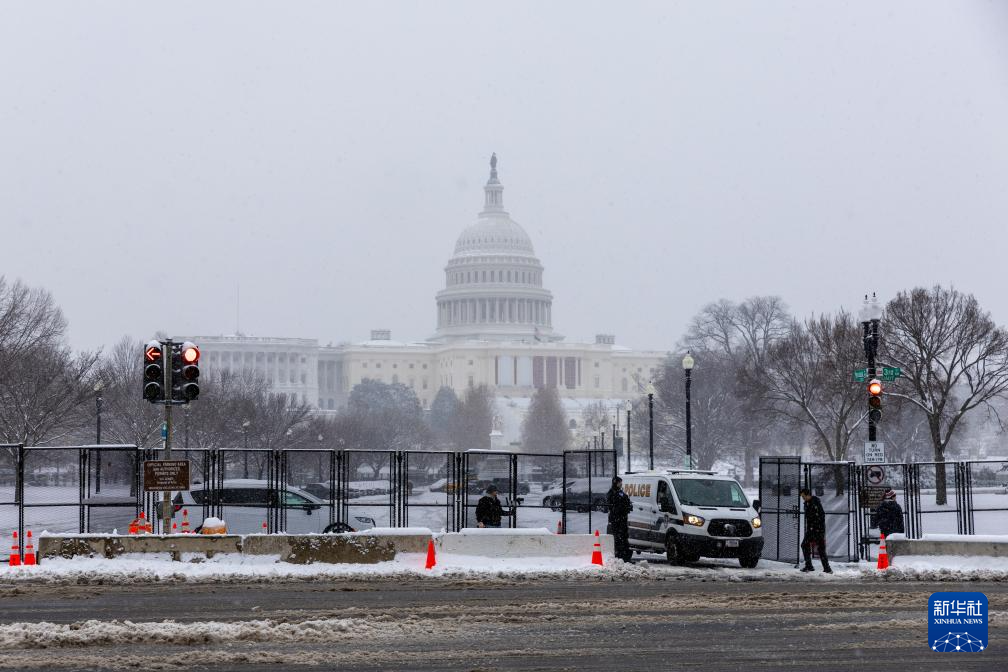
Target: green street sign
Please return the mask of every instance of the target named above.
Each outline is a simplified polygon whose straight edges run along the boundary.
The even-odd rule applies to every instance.
[[[868,373],[867,369],[858,369],[853,371],[853,378],[854,382],[861,383],[867,382]]]
[[[894,381],[901,376],[901,369],[898,367],[882,367],[882,377],[883,381],[890,382]]]

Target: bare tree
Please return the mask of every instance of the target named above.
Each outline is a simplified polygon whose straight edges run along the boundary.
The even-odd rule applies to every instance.
[[[759,397],[764,408],[796,424],[812,431],[821,450],[829,460],[839,462],[847,459],[849,446],[855,431],[865,418],[864,390],[850,383],[851,372],[861,360],[861,331],[849,314],[842,312],[833,317],[825,315],[802,322],[793,321],[788,335],[769,349],[762,364],[747,370],[744,374],[749,387],[759,390]],[[837,495],[843,492],[842,469],[836,473]]]
[[[993,411],[992,401],[1008,393],[1008,332],[997,326],[972,295],[965,295],[956,290],[936,286],[929,289],[919,288],[900,293],[887,305],[883,320],[886,331],[882,346],[885,356],[904,371],[901,382],[906,391],[896,388],[889,394],[907,399],[922,411],[927,420],[936,466],[936,504],[945,504],[947,500],[945,469],[946,451],[966,415],[981,406]]]
[[[754,461],[760,450],[767,450],[775,418],[757,410],[763,406],[758,396],[761,389],[743,386],[742,370],[760,368],[770,347],[788,335],[790,320],[786,306],[779,296],[755,296],[738,303],[724,299],[707,305],[694,317],[681,344],[683,350],[710,353],[717,357],[717,374],[721,374],[726,366],[733,367],[737,381],[734,387],[735,396],[740,402],[737,413],[730,418],[733,432],[738,432],[743,466],[743,483],[748,486],[752,483]],[[725,385],[729,385],[731,381],[722,378]]]
[[[492,431],[494,394],[485,384],[468,388],[459,405],[451,427],[452,441],[460,450],[479,449],[490,449],[490,433]]]

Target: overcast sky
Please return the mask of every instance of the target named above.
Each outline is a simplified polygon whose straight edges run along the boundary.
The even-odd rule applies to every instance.
[[[236,289],[241,289],[240,330],[246,334],[318,338],[321,343],[366,339],[370,328],[391,327],[394,339],[426,339],[435,329],[435,297],[456,238],[481,209],[490,152],[497,151],[506,207],[530,234],[554,297],[554,327],[573,341],[612,331],[624,345],[668,350],[700,306],[715,299],[778,293],[798,315],[856,307],[871,288],[887,299],[902,288],[941,282],[975,294],[1000,324],[1008,323],[1008,4],[997,2],[488,3],[484,2],[75,3],[5,3],[0,27],[0,274],[50,289],[70,320],[70,341],[79,348],[107,347],[124,334],[222,334],[236,331]]]

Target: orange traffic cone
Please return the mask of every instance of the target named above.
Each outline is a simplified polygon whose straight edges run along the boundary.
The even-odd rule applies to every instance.
[[[24,557],[24,565],[32,566],[37,564],[35,551],[34,548],[31,530],[27,530]]]
[[[183,515],[181,527],[181,531],[183,534],[187,534],[191,532],[187,509],[183,509]]]
[[[433,568],[436,564],[435,547],[434,549],[433,539],[429,539],[425,568],[429,570],[429,569]]]
[[[885,536],[880,534],[880,543],[877,566],[877,570],[886,570],[889,566],[889,561],[885,543]]]
[[[16,530],[13,533],[13,542],[9,559],[9,566],[20,566],[21,563],[20,552],[18,541],[18,536]]]
[[[138,524],[138,533],[152,533],[153,529],[152,525],[150,521],[146,519],[145,512],[141,511],[140,514]]]
[[[128,532],[129,535],[135,535],[139,533],[139,517],[135,517],[129,525]]]
[[[172,525],[172,534],[178,534],[178,532],[177,523],[173,522]]]
[[[268,534],[268,528],[267,521],[262,522],[262,531],[261,529],[262,534]]]
[[[563,521],[564,520],[560,519],[557,524],[556,534],[561,535],[559,534],[563,534]]]
[[[592,554],[591,563],[594,565],[603,565],[603,562],[599,537],[599,532],[597,529],[595,532],[595,539],[594,546]]]

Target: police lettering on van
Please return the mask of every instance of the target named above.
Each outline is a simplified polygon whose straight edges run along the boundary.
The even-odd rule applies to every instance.
[[[758,502],[750,502],[735,479],[705,471],[670,470],[627,474],[623,477],[623,488],[634,504],[628,518],[630,547],[637,551],[664,552],[671,563],[693,562],[702,557],[737,558],[743,567],[752,568],[758,563],[763,548],[762,525],[757,509]]]

